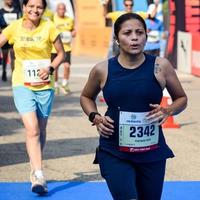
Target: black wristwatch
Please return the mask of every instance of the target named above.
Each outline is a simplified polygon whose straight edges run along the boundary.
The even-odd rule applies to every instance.
[[[89,118],[89,121],[93,123],[95,116],[97,115],[102,116],[97,112],[91,112],[89,115],[88,120]]]
[[[53,75],[54,70],[55,70],[53,66],[50,66],[49,69],[49,75]]]

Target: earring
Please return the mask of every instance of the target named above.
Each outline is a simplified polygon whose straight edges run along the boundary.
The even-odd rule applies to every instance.
[[[115,41],[118,46],[119,46],[119,42],[117,40]]]

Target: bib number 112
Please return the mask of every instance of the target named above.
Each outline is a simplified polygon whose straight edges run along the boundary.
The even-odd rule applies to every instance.
[[[31,69],[27,70],[29,78],[30,77],[39,77],[39,73],[40,69],[32,69],[30,70]]]

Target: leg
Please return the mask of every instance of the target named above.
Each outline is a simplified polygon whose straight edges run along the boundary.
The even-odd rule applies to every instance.
[[[39,126],[37,116],[35,112],[31,112],[22,115],[22,120],[24,124],[26,131],[26,146],[29,157],[33,168],[33,170],[41,170],[42,168],[42,154],[41,150],[40,137]]]
[[[2,77],[2,81],[7,81],[7,76],[6,71],[7,63],[8,53],[8,49],[2,49],[2,66],[3,70]]]
[[[70,76],[70,72],[71,58],[71,51],[67,51],[69,52],[65,52],[65,58],[63,64],[64,69],[63,72],[64,70],[63,79],[63,85],[67,85],[68,83],[69,78]]]
[[[48,118],[39,118],[38,121],[39,123],[40,137],[41,151],[43,152],[44,147],[46,142],[46,128],[48,120]]]
[[[62,91],[64,94],[68,94],[70,92],[69,85],[69,81],[68,83],[70,75],[70,70],[71,56],[71,52],[69,51],[67,52],[65,52],[65,58],[63,64],[63,73],[64,71],[63,75],[62,88],[61,86]]]
[[[10,48],[10,55],[11,65],[11,69],[13,73],[14,67],[14,59],[15,57],[13,48]]]
[[[160,200],[161,198],[163,185],[165,172],[166,160],[162,161],[154,162],[150,163],[138,164],[136,170],[137,175],[136,180],[137,184],[138,198],[140,200]]]
[[[58,74],[59,66],[56,70],[55,68],[54,74],[54,78],[55,82],[54,81],[55,93],[56,95],[59,94],[59,89],[58,78]],[[51,56],[51,62],[54,60],[57,55],[56,53],[52,53]]]
[[[63,63],[64,70],[62,71],[64,71],[63,78],[63,79],[68,81],[70,76],[70,63],[66,62]]]
[[[100,167],[101,174],[105,179],[112,195],[114,200],[135,200],[137,195],[136,189],[135,178],[135,172],[134,168],[131,163],[128,162],[120,159],[112,155],[111,154],[101,150],[99,150],[98,155],[97,155]]]

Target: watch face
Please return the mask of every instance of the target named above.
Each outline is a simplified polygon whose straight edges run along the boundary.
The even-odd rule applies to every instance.
[[[51,65],[49,69],[49,74],[52,75],[54,71],[54,69]]]

